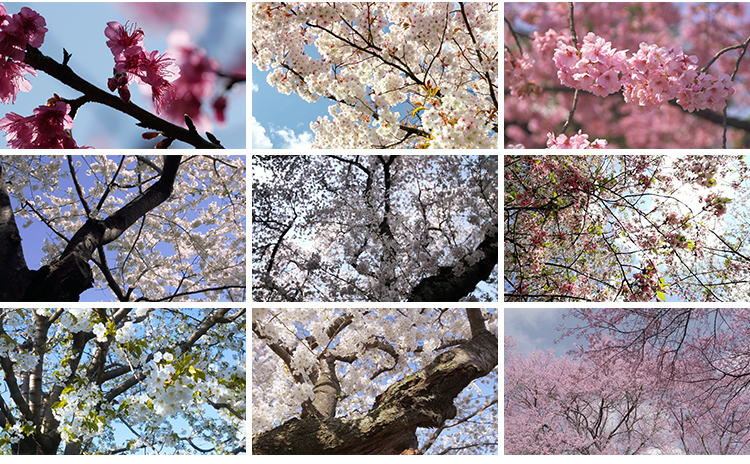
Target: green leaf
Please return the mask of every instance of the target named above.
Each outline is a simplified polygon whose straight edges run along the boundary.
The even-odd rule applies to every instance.
[[[694,247],[695,249],[695,245],[694,241],[690,240],[689,239],[686,246],[688,250],[693,250]]]
[[[656,291],[656,294],[659,299],[664,302],[666,300],[666,296],[664,292],[658,291]]]
[[[188,369],[189,374],[195,379],[205,380],[205,373],[200,369],[193,367],[195,366],[190,366]]]
[[[62,408],[66,406],[67,404],[67,400],[65,399],[61,399],[63,400],[54,403],[52,407],[54,409]]]

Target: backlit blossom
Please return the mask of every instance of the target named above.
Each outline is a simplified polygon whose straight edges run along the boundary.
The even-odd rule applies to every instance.
[[[18,36],[24,37],[29,45],[36,48],[40,47],[44,40],[45,35],[48,30],[45,26],[47,21],[37,12],[27,7],[23,7],[18,14],[8,16],[8,25],[3,28],[4,31]]]
[[[180,71],[173,58],[167,53],[159,55],[157,51],[148,52],[142,41],[144,35],[141,30],[131,26],[129,31],[118,22],[109,22],[104,34],[109,38],[107,44],[113,54],[115,62],[114,70],[115,76],[108,80],[108,87],[112,91],[117,89],[123,101],[127,102],[131,99],[127,84],[133,81],[150,86],[155,110],[159,113],[168,103],[167,97],[174,92],[173,82],[180,77]],[[123,76],[128,77],[126,81]]]
[[[118,22],[113,21],[107,23],[107,27],[104,32],[106,36],[109,40],[105,43],[116,57],[121,54],[124,50],[134,46],[140,48],[145,52],[145,47],[142,42],[145,35],[141,29],[131,25],[129,29]]]
[[[33,116],[24,117],[15,113],[9,113],[0,122],[0,128],[7,133],[6,139],[10,148],[41,148],[48,149],[79,148],[69,132],[74,124],[72,119],[69,115],[70,107],[67,103],[59,101],[36,108]]]
[[[30,74],[37,77],[37,71],[29,65],[11,60],[7,60],[0,57],[0,101],[6,104],[11,103],[15,103],[16,98],[19,91],[24,92],[30,91],[32,87],[31,83],[24,77],[24,74]]]
[[[45,19],[35,11],[27,7],[23,7],[18,14],[5,15],[3,11],[0,35],[0,54],[6,56],[10,57],[17,61],[23,61],[25,57],[26,44],[36,48],[41,46],[47,31]]]

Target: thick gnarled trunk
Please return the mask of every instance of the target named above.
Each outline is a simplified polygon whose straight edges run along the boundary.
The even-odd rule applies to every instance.
[[[425,368],[393,384],[382,394],[377,397],[371,409],[366,415],[350,420],[327,417],[316,410],[299,418],[294,418],[275,428],[258,435],[252,442],[253,454],[416,454],[415,450],[418,446],[416,435],[416,427],[439,427],[457,414],[453,401],[465,387],[475,379],[485,376],[498,364],[498,339],[484,327],[479,310],[466,310],[471,323],[472,339],[439,355]]]
[[[29,285],[30,273],[24,257],[20,234],[15,221],[11,204],[4,178],[3,168],[0,163],[0,301],[19,301],[23,295],[25,288]]]

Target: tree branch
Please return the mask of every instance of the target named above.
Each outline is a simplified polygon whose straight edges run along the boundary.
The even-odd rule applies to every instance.
[[[377,397],[369,413],[362,417],[351,420],[318,417],[294,418],[275,428],[253,438],[253,452],[257,454],[399,454],[404,450],[417,448],[417,442],[415,432],[417,427],[439,427],[448,419],[455,417],[457,412],[453,402],[460,392],[475,379],[485,376],[498,365],[498,338],[485,331],[467,343],[442,353],[423,369],[394,383],[382,394]]]
[[[484,254],[483,258],[471,265],[463,261],[455,266],[449,267],[441,267],[438,274],[422,279],[412,290],[407,301],[412,302],[443,302],[458,301],[473,291],[478,283],[488,279],[498,261],[498,231],[487,236],[476,249]],[[455,268],[460,265],[466,268],[462,274],[456,275]]]
[[[28,285],[31,275],[26,263],[21,242],[21,237],[15,221],[13,211],[4,176],[2,163],[0,163],[0,264],[0,301],[18,301],[23,295],[24,290]]]
[[[26,289],[23,301],[78,301],[80,293],[93,286],[93,275],[88,262],[97,248],[115,240],[137,220],[168,199],[171,194],[181,159],[180,155],[164,156],[164,165],[160,179],[143,193],[104,220],[90,219],[75,233],[58,260],[47,266],[43,266],[33,277],[32,281]]]
[[[59,63],[33,47],[27,45],[25,62],[34,68],[43,71],[64,84],[84,94],[87,101],[96,102],[120,111],[139,121],[138,126],[155,130],[161,132],[166,137],[182,141],[196,148],[207,149],[214,149],[223,148],[220,144],[211,142],[201,137],[198,133],[173,124],[160,118],[130,102],[126,103],[113,94],[103,91],[80,77],[67,66]]]

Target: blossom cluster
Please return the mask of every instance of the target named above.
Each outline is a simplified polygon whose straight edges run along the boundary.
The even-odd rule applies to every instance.
[[[132,81],[150,86],[155,108],[158,114],[165,104],[168,95],[174,92],[173,82],[179,77],[180,71],[172,57],[166,53],[160,56],[157,51],[148,52],[143,43],[144,34],[142,30],[132,26],[128,28],[117,22],[113,21],[107,23],[104,34],[109,39],[106,43],[115,59],[114,76],[108,80],[108,87],[111,91],[118,90],[122,100],[126,102],[130,101],[130,93],[127,87]]]
[[[554,61],[558,70],[557,75],[563,85],[574,88],[588,91],[597,96],[602,97],[622,90],[625,102],[634,103],[648,111],[656,108],[673,99],[677,99],[677,103],[690,112],[707,108],[718,112],[724,107],[726,99],[734,93],[730,76],[722,72],[718,77],[698,72],[696,56],[684,54],[680,46],[669,48],[641,43],[638,52],[626,59],[626,50],[618,51],[602,38],[589,31],[579,49],[559,40],[554,55]]]
[[[619,51],[611,47],[611,43],[590,32],[584,38],[580,50],[573,46],[560,42],[554,54],[554,61],[558,69],[558,77],[563,85],[574,88],[589,91],[595,95],[602,97],[619,91],[621,85],[620,76],[626,72],[626,50]]]
[[[608,147],[625,148],[718,148],[724,145],[720,120],[691,115],[687,113],[702,108],[721,111],[725,106],[741,108],[748,103],[747,73],[735,72],[738,62],[746,60],[740,47],[746,37],[739,37],[735,31],[748,30],[750,6],[744,3],[697,3],[679,4],[672,2],[635,3],[628,6],[603,2],[574,3],[574,28],[578,27],[577,38],[578,52],[589,30],[619,51],[627,50],[626,72],[617,77],[623,85],[634,74],[633,79],[646,78],[646,82],[657,80],[656,87],[676,80],[678,62],[666,63],[670,49],[675,59],[679,56],[681,46],[687,63],[683,67],[692,67],[696,81],[690,83],[686,76],[687,91],[681,95],[643,84],[636,87],[632,99],[598,97],[591,91],[579,91],[575,124],[585,132],[608,140]],[[565,120],[572,106],[573,94],[570,87],[561,85],[553,55],[558,43],[573,47],[569,4],[550,2],[513,3],[504,3],[507,21],[504,28],[505,54],[505,144],[522,144],[528,148],[543,148],[546,144],[546,133]],[[631,65],[642,43],[652,48],[649,77],[642,75]],[[743,131],[727,123],[726,146],[743,148]],[[661,98],[669,98],[668,103],[656,106]],[[616,93],[628,93],[622,85]],[[711,76],[700,72],[704,65]],[[639,91],[645,106],[640,106]]]
[[[608,141],[601,139],[597,139],[592,142],[588,140],[589,136],[587,134],[583,134],[579,129],[578,133],[568,137],[564,134],[560,134],[556,136],[551,131],[547,135],[548,139],[547,143],[547,147],[551,149],[602,149],[606,147]],[[524,148],[522,145],[520,146],[515,146],[512,148]]]
[[[493,100],[497,62],[496,55],[496,22],[491,19],[497,13],[492,3],[467,3],[461,7],[465,14],[459,14],[445,3],[412,4],[376,3],[363,9],[355,3],[283,4],[283,8],[264,2],[253,6],[253,61],[261,71],[269,70],[267,82],[283,94],[297,93],[302,99],[311,102],[323,97],[340,102],[329,110],[330,117],[320,117],[309,126],[315,134],[314,147],[366,148],[411,146],[418,148],[488,148],[497,145],[497,102]],[[437,69],[444,103],[448,92],[452,90],[456,108],[423,112],[413,127],[420,130],[411,132],[391,123],[377,121],[380,113],[395,114],[394,106],[416,97],[427,106],[423,88],[427,81],[438,82]],[[315,46],[320,59],[312,58],[307,47]],[[418,76],[406,70],[419,68],[426,71]]]
[[[43,17],[33,10],[27,7],[23,7],[18,14],[8,14],[5,6],[0,3],[0,101],[6,104],[15,101],[19,91],[28,92],[32,86],[24,76],[26,74],[37,75],[35,69],[24,63],[27,45],[36,48],[41,46],[47,31],[46,22]]]
[[[70,114],[71,108],[69,104],[56,98],[51,98],[47,104],[34,109],[32,116],[24,117],[14,112],[6,114],[4,118],[0,119],[0,129],[7,133],[6,139],[10,148],[72,149],[89,147],[79,147],[71,136],[71,130],[74,124]]]
[[[628,60],[628,73],[624,76],[623,93],[626,102],[635,102],[646,110],[654,109],[671,100],[677,98],[677,103],[690,112],[695,110],[708,108],[718,112],[723,108],[725,100],[734,93],[730,77],[723,73],[717,78],[705,73],[698,73],[697,56],[684,54],[680,46],[668,48],[641,43],[639,51]]]

